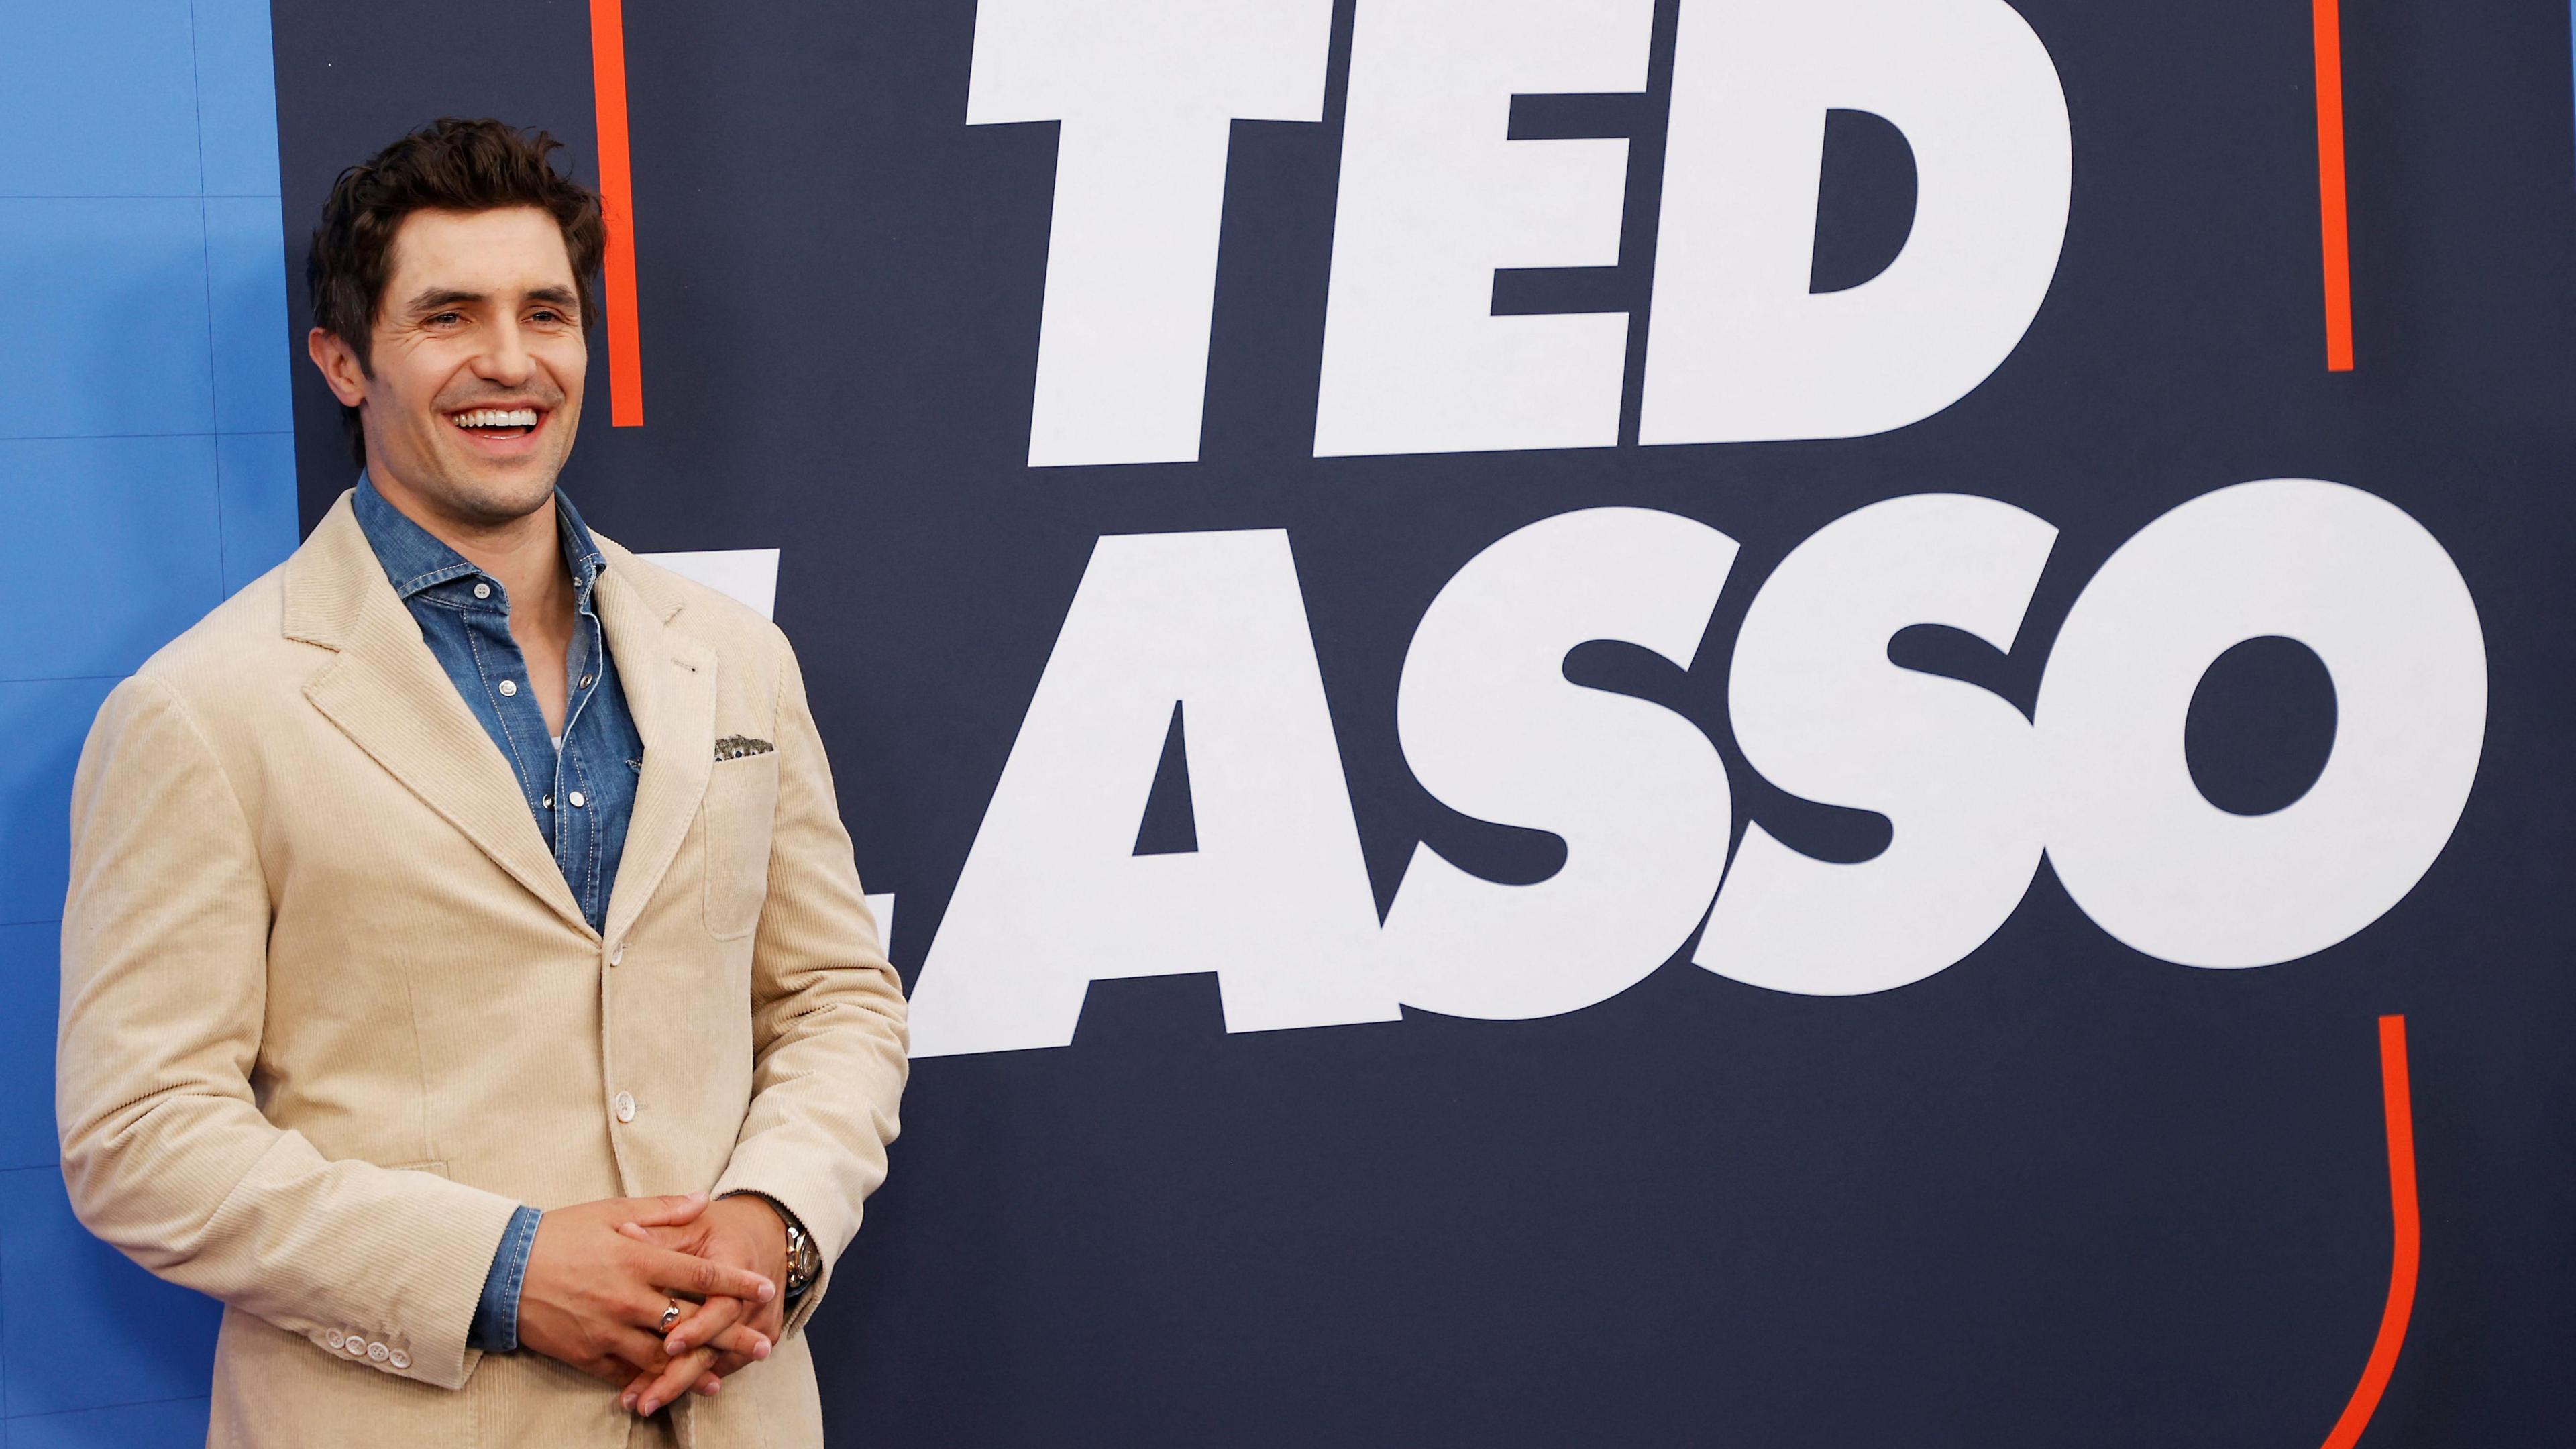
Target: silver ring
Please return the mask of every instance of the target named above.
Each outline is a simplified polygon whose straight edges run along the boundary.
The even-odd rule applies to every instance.
[[[659,1324],[660,1331],[667,1334],[682,1318],[683,1311],[676,1301],[672,1300],[668,1304]]]

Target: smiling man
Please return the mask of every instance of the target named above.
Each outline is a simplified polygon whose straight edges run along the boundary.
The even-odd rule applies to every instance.
[[[210,1436],[215,1444],[812,1445],[822,1440],[815,1377],[800,1334],[883,1171],[905,1073],[903,996],[868,913],[794,655],[769,622],[590,533],[556,485],[579,424],[603,226],[597,197],[550,168],[553,141],[491,122],[439,121],[340,176],[312,244],[310,356],[345,409],[361,473],[296,554],[157,654],[101,708],[76,781],[57,1091],[65,1176],[82,1221],[154,1272],[223,1300]]]

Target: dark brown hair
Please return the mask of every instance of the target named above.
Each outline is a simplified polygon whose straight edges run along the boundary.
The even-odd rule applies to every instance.
[[[443,118],[410,133],[337,177],[312,238],[306,272],[313,323],[346,342],[371,377],[371,329],[391,276],[393,239],[407,215],[425,209],[471,212],[526,206],[546,210],[560,226],[577,288],[580,320],[586,330],[594,314],[594,277],[600,268],[606,238],[598,194],[555,170],[548,158],[562,146],[545,131],[523,131],[496,120]],[[343,418],[357,462],[366,463],[358,409],[344,406]]]

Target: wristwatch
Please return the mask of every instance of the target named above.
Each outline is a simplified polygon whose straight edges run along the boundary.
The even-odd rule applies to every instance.
[[[821,1266],[819,1250],[798,1219],[782,1207],[780,1211],[785,1226],[788,1267],[782,1290],[784,1299],[792,1301],[802,1296],[820,1275]]]
[[[782,1203],[768,1194],[746,1189],[739,1189],[722,1196],[746,1195],[755,1197],[771,1206],[780,1218],[785,1230],[788,1265],[785,1281],[781,1286],[782,1300],[792,1302],[810,1288],[822,1271],[819,1249],[803,1226],[800,1219]]]

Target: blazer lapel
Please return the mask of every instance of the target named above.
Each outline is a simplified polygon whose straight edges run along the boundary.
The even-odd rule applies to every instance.
[[[682,601],[655,588],[633,555],[605,539],[596,539],[606,562],[593,596],[630,712],[645,748],[637,792],[606,920],[605,939],[619,942],[664,878],[696,816],[712,772],[718,661],[715,652],[668,622],[680,611]]]
[[[377,762],[578,931],[590,930],[511,772],[490,739],[420,636],[417,623],[395,594],[344,494],[286,566],[284,631],[288,636],[335,650],[338,656],[305,687],[308,699]]]

